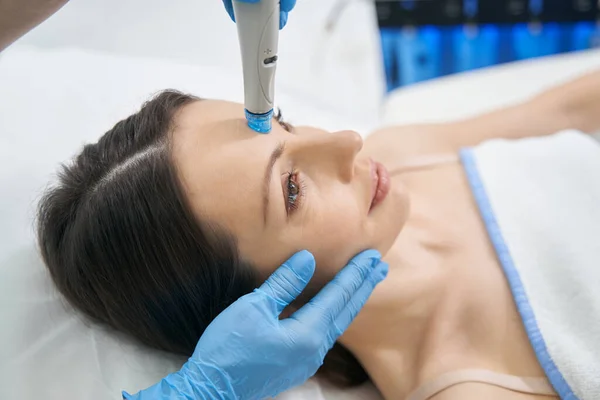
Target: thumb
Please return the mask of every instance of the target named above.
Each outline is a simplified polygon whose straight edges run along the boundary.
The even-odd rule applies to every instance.
[[[287,13],[288,12],[289,12],[294,8],[296,4],[296,0],[281,0],[280,3],[280,10]]]
[[[314,274],[315,268],[315,261],[313,255],[309,252],[304,250],[295,254],[274,272],[255,292],[262,293],[276,301],[278,315],[303,291]]]
[[[234,22],[235,22],[235,17],[234,12],[233,5],[231,0],[223,0],[223,3],[226,10],[229,15]]]

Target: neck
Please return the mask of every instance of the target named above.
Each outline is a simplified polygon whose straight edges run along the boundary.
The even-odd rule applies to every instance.
[[[417,385],[439,341],[433,334],[440,332],[439,323],[447,319],[438,317],[442,309],[447,310],[444,273],[437,267],[426,267],[438,264],[426,259],[428,255],[416,256],[413,250],[410,255],[410,260],[401,258],[402,250],[394,254],[387,254],[385,258],[390,265],[390,269],[387,279],[379,285],[359,315],[341,339],[341,343],[345,346],[357,357],[385,398],[402,398],[408,395]]]

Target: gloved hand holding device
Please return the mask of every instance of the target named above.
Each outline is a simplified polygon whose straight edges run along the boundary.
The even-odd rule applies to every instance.
[[[279,31],[286,24],[288,12],[295,6],[295,0],[224,0],[224,4],[232,19],[236,21],[241,54],[244,84],[244,102],[246,119],[249,127],[258,133],[267,134],[271,131],[274,110],[275,96],[275,77],[279,57],[278,53]]]
[[[288,18],[288,14],[295,6],[297,0],[280,0],[280,14],[279,25],[281,30],[287,23]],[[231,18],[234,22],[236,21],[233,7],[232,0],[223,0],[224,5],[227,11]],[[257,3],[261,0],[235,0],[248,3]]]
[[[255,400],[273,397],[282,392],[303,383],[314,374],[322,363],[327,352],[339,337],[348,327],[365,303],[375,287],[387,275],[388,265],[380,260],[380,254],[374,250],[367,250],[353,258],[346,267],[311,300],[287,319],[278,319],[281,313],[304,289],[314,273],[315,263],[313,256],[307,251],[298,252],[272,274],[265,283],[253,292],[239,299],[219,315],[208,327],[200,339],[194,353],[181,370],[168,376],[157,384],[132,396],[124,392],[123,397],[129,400],[177,400],[181,399],[224,400],[234,399]]]

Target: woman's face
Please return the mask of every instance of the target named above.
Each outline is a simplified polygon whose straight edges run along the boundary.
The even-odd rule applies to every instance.
[[[374,195],[374,164],[369,157],[361,156],[362,138],[353,131],[329,132],[307,127],[291,127],[274,122],[270,134],[258,134],[247,127],[242,105],[223,101],[205,100],[186,105],[176,117],[173,135],[173,151],[178,170],[193,209],[200,220],[216,222],[235,236],[241,255],[258,267],[260,274],[265,278],[294,253],[303,249],[309,250],[315,257],[317,264],[316,276],[319,281],[329,280],[357,253],[368,248],[374,248],[385,254],[390,248],[406,219],[408,206],[407,195],[402,188],[392,186],[385,199],[371,208]]]

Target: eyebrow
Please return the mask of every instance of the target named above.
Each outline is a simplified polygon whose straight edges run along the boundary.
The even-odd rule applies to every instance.
[[[269,201],[270,195],[270,189],[273,169],[276,162],[282,155],[284,151],[285,146],[285,142],[280,142],[274,149],[270,156],[269,161],[266,167],[264,176],[263,185],[263,213],[264,225],[266,226],[267,222]]]

